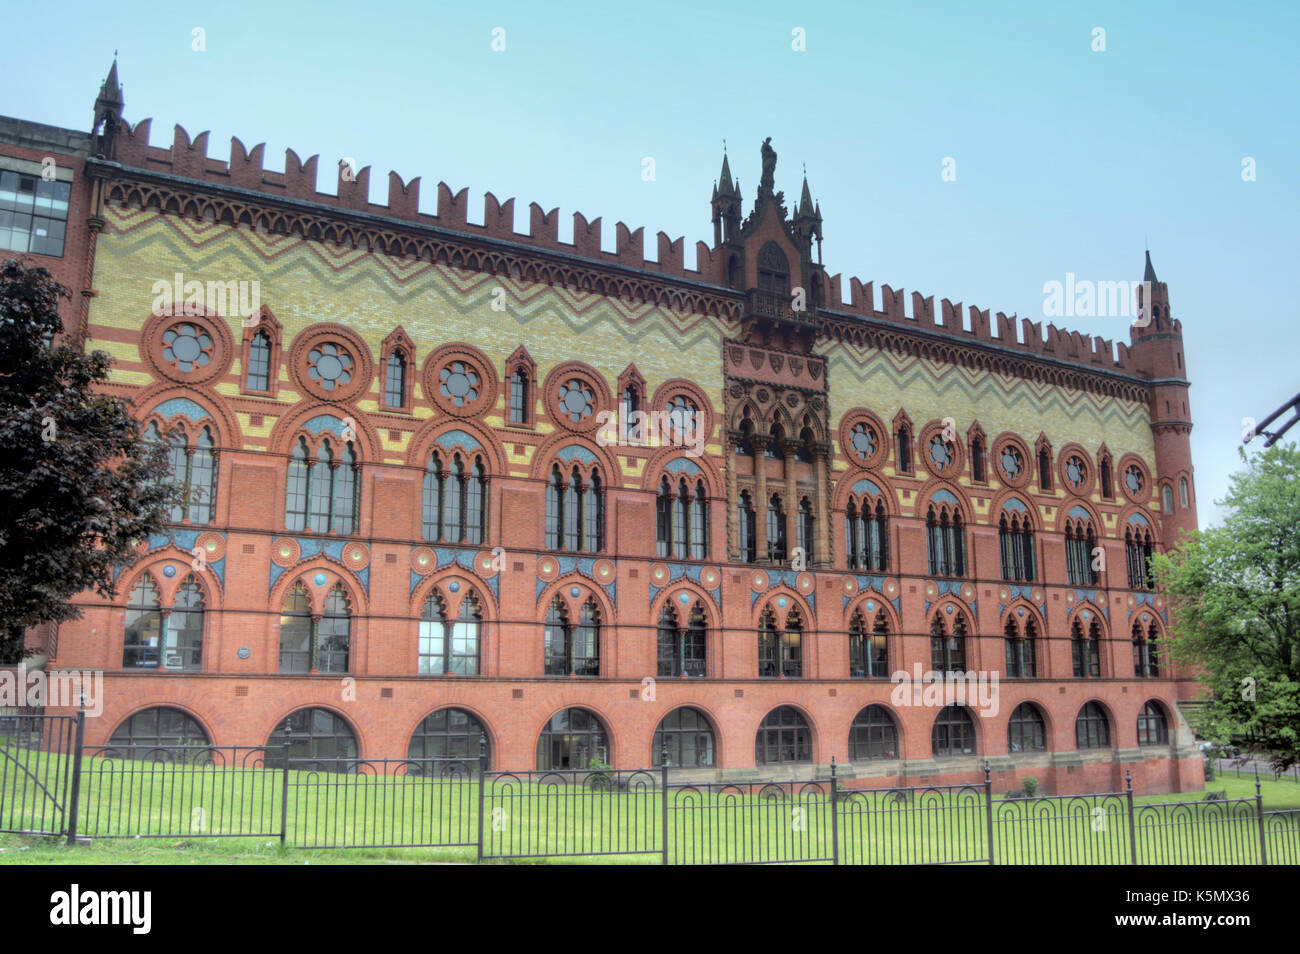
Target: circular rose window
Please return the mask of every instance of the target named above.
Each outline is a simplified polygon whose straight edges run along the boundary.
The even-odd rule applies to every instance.
[[[1077,489],[1082,486],[1085,480],[1086,472],[1084,462],[1077,456],[1072,456],[1067,460],[1065,468],[1067,481],[1073,488]]]
[[[875,432],[864,423],[858,423],[851,429],[850,444],[853,451],[862,462],[867,460],[876,452],[877,442]]]
[[[193,324],[186,323],[173,326],[164,332],[162,337],[163,345],[162,353],[164,360],[170,362],[181,372],[189,372],[197,368],[206,367],[212,360],[214,345],[212,338],[200,328]]]
[[[1007,477],[1014,480],[1020,476],[1023,468],[1023,462],[1019,451],[1012,447],[1005,447],[1000,454],[1000,465]]]
[[[1131,495],[1137,497],[1141,492],[1143,488],[1143,475],[1141,470],[1135,465],[1130,465],[1125,472],[1124,479],[1125,485]]]
[[[951,452],[949,446],[943,441],[941,437],[936,436],[931,440],[929,451],[930,460],[934,463],[937,470],[942,470],[951,462]]]
[[[480,376],[462,361],[453,361],[439,372],[439,394],[444,398],[449,400],[458,408],[474,402],[479,398]]]
[[[595,396],[593,391],[579,379],[572,379],[559,387],[557,396],[561,412],[567,416],[572,423],[579,423],[592,415],[594,408]]]
[[[321,343],[310,350],[307,357],[307,377],[326,391],[333,391],[346,385],[353,379],[354,363],[352,357],[336,343],[331,341]]]

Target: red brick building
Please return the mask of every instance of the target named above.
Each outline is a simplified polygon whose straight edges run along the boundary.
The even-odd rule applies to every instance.
[[[531,205],[529,233],[514,232],[513,202],[486,195],[481,223],[470,221],[468,193],[439,184],[435,211],[421,211],[419,184],[390,173],[387,206],[368,202],[370,170],[340,165],[335,196],[316,192],[318,160],[287,151],[283,172],[235,138],[228,160],[208,156],[207,134],[151,145],[149,121],[125,123],[114,71],[101,93],[92,137],[50,130],[75,142],[68,246],[56,273],[85,297],[87,344],[115,355],[112,392],[130,400],[156,440],[171,441],[174,476],[186,492],[167,535],[147,541],[110,602],[82,595],[83,619],[62,625],[50,666],[106,670],[105,712],[87,725],[90,742],[200,739],[216,744],[264,744],[290,720],[301,753],[380,759],[477,752],[481,734],[494,767],[649,766],[666,745],[672,764],[726,777],[807,774],[837,762],[849,784],[875,785],[979,779],[986,759],[1001,790],[1035,774],[1046,791],[1115,790],[1130,769],[1139,792],[1200,786],[1201,764],[1177,704],[1199,690],[1161,658],[1167,616],[1144,559],[1197,525],[1180,325],[1147,257],[1150,313],[1120,345],[942,300],[831,274],[821,265],[822,216],[806,181],[791,212],[775,186],[776,153],[764,142],[760,183],[747,213],[725,157],[712,202],[713,237],[686,267],[682,240],[658,234],[655,260],[646,260],[644,232],[618,223],[612,252],[603,247],[601,221],[575,214],[572,243],[559,239],[559,212]],[[986,694],[967,705],[901,689],[891,676],[968,671]],[[37,163],[43,147],[17,144],[10,124],[0,153]]]

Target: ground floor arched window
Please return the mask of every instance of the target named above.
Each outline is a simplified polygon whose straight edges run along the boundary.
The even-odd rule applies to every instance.
[[[148,708],[135,713],[119,725],[110,738],[108,746],[102,753],[105,757],[153,761],[210,761],[210,741],[202,726],[190,715],[177,708],[161,706]]]
[[[325,708],[306,708],[297,710],[276,726],[267,742],[266,761],[268,767],[284,767],[284,742],[289,741],[290,769],[296,771],[355,772],[358,749],[355,734],[346,719]]]
[[[715,738],[713,729],[704,713],[694,707],[680,707],[668,713],[660,723],[654,735],[652,757],[652,764],[657,767],[663,764],[665,746],[667,750],[667,763],[670,767],[691,768],[715,766]]]
[[[488,757],[490,766],[490,745],[484,728],[475,716],[463,709],[450,707],[437,710],[423,720],[412,735],[408,748],[408,760],[440,760],[437,764],[415,766],[423,774],[439,775],[457,772],[463,766],[468,771],[476,771],[481,753]]]
[[[899,757],[898,735],[897,726],[888,711],[881,705],[870,705],[860,711],[855,718],[850,729],[850,758],[854,760],[879,759],[894,759]]]
[[[540,734],[537,749],[537,765],[539,770],[572,769],[586,769],[592,767],[592,761],[608,764],[610,752],[607,730],[601,720],[587,709],[571,708],[558,713],[550,719]]]
[[[766,765],[808,763],[812,761],[811,731],[802,714],[791,706],[783,706],[769,712],[759,727],[756,738],[756,765]]]

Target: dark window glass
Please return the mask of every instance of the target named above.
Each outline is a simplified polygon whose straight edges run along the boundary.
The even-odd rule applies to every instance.
[[[109,757],[148,761],[181,761],[206,763],[210,761],[209,740],[204,730],[196,720],[181,710],[170,707],[154,707],[139,711],[121,723],[113,733],[103,754]]]
[[[0,172],[0,249],[59,257],[63,256],[71,183],[63,181],[47,181],[40,176],[5,170]]]
[[[400,408],[405,405],[406,383],[406,359],[402,354],[395,352],[389,356],[387,364],[384,397],[384,402],[387,407],[394,408]]]
[[[855,613],[850,623],[850,675],[855,678],[880,678],[888,676],[888,648],[887,644],[888,624],[883,611],[878,611],[871,632],[867,631],[865,620],[859,611]]]
[[[452,707],[437,710],[423,720],[412,735],[408,748],[408,758],[413,760],[436,759],[464,760],[464,771],[471,773],[477,769],[481,752],[487,755],[490,767],[490,744],[486,733],[479,721],[470,713],[462,709]],[[417,766],[421,774],[457,774],[462,766],[444,764],[429,771]]]
[[[1046,751],[1046,732],[1044,719],[1038,709],[1030,703],[1021,703],[1013,712],[1010,718],[1008,728],[1008,746],[1010,752],[1035,751]]]
[[[663,755],[665,744],[667,748],[667,764],[671,767],[691,768],[698,767],[712,767],[715,763],[715,741],[713,729],[703,713],[692,707],[680,707],[669,712],[659,724],[653,739],[652,764],[657,767],[664,764]]]
[[[756,735],[756,765],[765,765],[806,763],[812,761],[811,732],[803,716],[795,708],[783,706],[768,713],[761,724]]]
[[[161,647],[162,617],[158,591],[152,579],[146,575],[141,577],[131,592],[125,617],[123,668],[142,668],[155,669],[159,666]]]
[[[966,707],[951,705],[944,708],[936,718],[932,732],[932,751],[934,756],[938,757],[974,754],[976,749],[976,741],[974,724]]]
[[[248,390],[261,391],[265,392],[270,390],[270,378],[271,342],[269,336],[264,332],[258,332],[252,339],[249,345],[249,361],[247,385]]]
[[[850,728],[850,756],[852,760],[881,759],[898,759],[898,740],[897,727],[886,709],[878,705],[870,705],[860,711],[855,718]]]
[[[550,605],[545,623],[545,675],[599,676],[599,614],[595,604],[589,601],[583,605],[577,626],[570,622],[566,606],[557,597]]]
[[[781,500],[779,495],[773,495],[770,499],[767,511],[766,523],[767,531],[767,559],[771,562],[783,562],[786,558],[786,523]]]
[[[328,710],[319,708],[299,709],[277,726],[267,742],[265,765],[270,768],[281,768],[284,764],[284,742],[289,739],[290,769],[298,771],[337,772],[346,773],[355,771],[358,752],[355,735],[346,720]]]
[[[932,622],[931,633],[931,658],[932,672],[964,672],[966,667],[965,654],[966,623],[963,615],[955,614],[952,634],[948,634],[941,614],[936,614]]]
[[[1078,749],[1088,749],[1108,747],[1110,743],[1108,720],[1103,709],[1096,702],[1087,702],[1081,710],[1076,720],[1076,743]]]
[[[740,553],[740,558],[743,562],[754,563],[757,559],[756,516],[748,493],[743,491],[738,504],[738,541]]]
[[[529,383],[527,373],[524,368],[518,367],[511,376],[509,423],[514,424],[526,424],[528,419],[527,411]]]
[[[538,770],[588,769],[594,760],[608,765],[609,749],[606,730],[602,722],[590,711],[579,708],[569,708],[552,717],[539,736],[537,751]]]
[[[310,601],[305,587],[299,584],[286,597],[280,620],[280,673],[347,673],[350,639],[350,611],[345,594],[337,586],[328,594],[320,620],[312,619]]]
[[[1149,700],[1144,706],[1137,720],[1137,730],[1139,745],[1168,745],[1168,726],[1165,712],[1159,704]]]

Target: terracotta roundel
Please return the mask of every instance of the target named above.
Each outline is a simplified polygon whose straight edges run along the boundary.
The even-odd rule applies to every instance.
[[[286,537],[272,540],[271,559],[277,565],[283,567],[289,567],[297,563],[301,555],[301,548],[295,540]]]
[[[670,579],[670,571],[667,565],[660,563],[651,564],[649,571],[651,584],[661,587],[666,585]]]
[[[370,388],[373,366],[368,349],[356,334],[349,329],[337,325],[323,324],[313,326],[295,338],[290,354],[289,368],[296,385],[304,392],[313,397],[333,401],[352,400]]]
[[[763,570],[756,570],[752,572],[750,584],[752,589],[757,592],[762,592],[767,589],[769,581],[768,575]]]
[[[547,376],[542,386],[541,394],[550,419],[567,430],[579,432],[591,431],[601,425],[604,418],[601,412],[610,408],[612,400],[607,386],[595,371],[580,362],[566,362],[553,369]]]
[[[147,364],[162,377],[189,384],[202,383],[223,374],[229,369],[233,355],[233,339],[225,320],[216,315],[196,314],[186,315],[154,314],[143,326],[140,342],[141,353]]]
[[[1144,463],[1135,455],[1125,455],[1120,464],[1119,482],[1127,498],[1140,503],[1146,501],[1151,495],[1151,485],[1150,476]]]
[[[545,582],[551,582],[558,578],[560,570],[558,561],[553,557],[544,555],[538,559],[537,566],[537,574],[539,578]]]
[[[458,343],[452,343],[438,348],[426,359],[423,370],[423,383],[425,394],[440,408],[452,416],[467,417],[478,415],[495,404],[497,392],[497,378],[492,364],[474,346]]]
[[[701,570],[700,579],[703,586],[707,589],[713,589],[717,587],[721,580],[721,573],[719,569],[715,567],[706,567]]]
[[[483,578],[490,578],[494,576],[499,572],[496,566],[496,561],[492,552],[488,551],[481,551],[475,556],[474,563],[475,571]]]
[[[352,570],[358,571],[367,567],[370,562],[370,555],[369,550],[365,545],[355,542],[350,542],[343,548],[343,564]]]
[[[796,589],[802,594],[807,595],[813,592],[815,588],[815,580],[811,574],[804,572],[796,576]]]
[[[865,408],[856,408],[845,414],[840,427],[839,437],[842,453],[852,466],[862,468],[879,466],[889,449],[888,430],[877,417]]]
[[[437,566],[437,555],[431,548],[422,546],[414,549],[411,555],[411,565],[413,570],[420,575],[426,575],[432,572]]]
[[[857,593],[858,589],[858,584],[856,579],[852,576],[845,576],[842,580],[843,590],[846,595],[851,597]]]
[[[592,569],[593,576],[601,585],[606,585],[614,581],[616,574],[614,565],[610,560],[604,559],[600,559],[595,562]]]
[[[991,468],[1001,483],[1016,488],[1023,488],[1030,482],[1033,460],[1027,448],[1018,440],[1011,438],[999,438],[994,445],[993,453],[990,459]]]
[[[219,533],[205,532],[196,537],[195,548],[203,554],[202,558],[204,562],[210,563],[218,561],[224,557],[226,552],[225,540]]]

